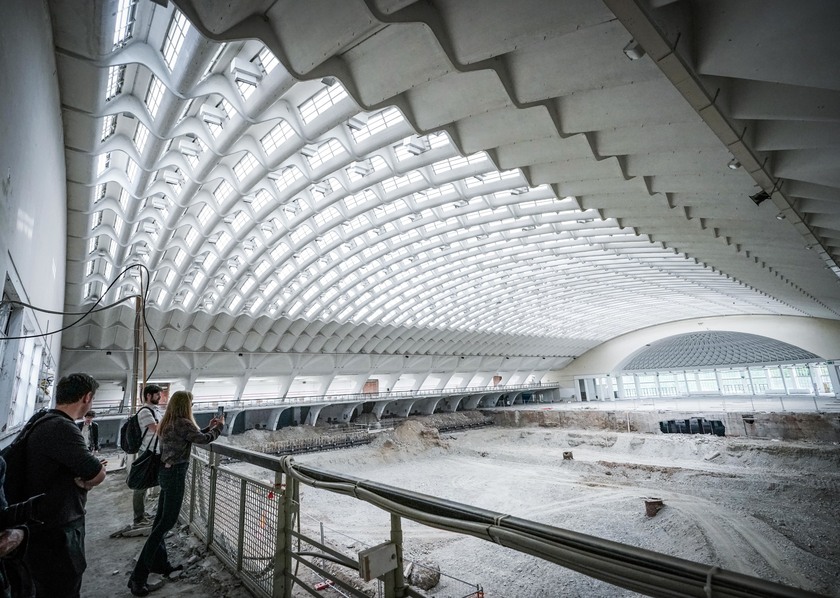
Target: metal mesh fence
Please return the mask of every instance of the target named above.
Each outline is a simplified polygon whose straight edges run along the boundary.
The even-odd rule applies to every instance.
[[[181,518],[190,522],[193,532],[202,540],[207,542],[208,532],[212,534],[209,544],[217,555],[242,576],[244,582],[259,594],[271,597],[273,584],[275,557],[277,545],[277,522],[280,505],[281,492],[269,486],[222,468],[216,468],[214,484],[212,469],[207,461],[193,456],[189,469],[187,498],[182,505]]]

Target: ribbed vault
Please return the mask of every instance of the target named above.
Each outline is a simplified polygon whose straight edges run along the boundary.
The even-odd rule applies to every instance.
[[[838,318],[837,237],[836,125],[840,74],[828,67],[806,77],[792,57],[752,69],[752,19],[741,5],[725,20],[720,2],[629,3],[654,25],[644,39],[649,55],[633,61],[623,52],[639,19],[615,2],[293,2],[120,2],[51,2],[63,102],[69,183],[68,308],[114,301],[140,292],[141,266],[150,272],[148,318],[161,346],[172,351],[209,350],[573,356],[627,331],[686,318],[739,314],[802,315]],[[101,313],[64,334],[64,349],[132,346],[133,309],[123,308]],[[800,28],[774,43],[798,48],[807,30],[810,54],[827,64],[838,41],[828,26],[838,7],[819,2]],[[757,205],[750,200],[770,175],[773,200]],[[678,63],[670,64],[662,43],[678,39]],[[782,17],[789,10],[776,3],[757,12]],[[682,73],[692,76],[697,89],[674,83]],[[727,35],[738,40],[734,57],[729,58]],[[702,95],[728,100],[701,107]],[[723,125],[743,131],[731,143]],[[745,167],[726,168],[735,155]]]

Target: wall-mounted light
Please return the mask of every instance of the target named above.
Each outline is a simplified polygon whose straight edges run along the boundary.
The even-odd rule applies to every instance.
[[[765,191],[763,190],[753,195],[749,196],[752,201],[758,206],[764,201],[768,199],[771,196]]]
[[[645,51],[639,43],[632,39],[623,49],[623,53],[631,60],[635,61],[641,58],[645,55]]]
[[[740,168],[742,166],[741,165],[740,161],[736,158],[731,158],[733,159],[728,162],[727,167],[732,170],[736,170]]]

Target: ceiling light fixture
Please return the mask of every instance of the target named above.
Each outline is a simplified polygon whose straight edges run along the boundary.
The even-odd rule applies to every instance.
[[[783,220],[787,217],[784,214],[780,213],[776,215],[776,219],[779,220]]]
[[[631,38],[631,41],[623,48],[623,52],[629,59],[634,61],[640,59],[645,55],[645,51],[639,43]]]
[[[759,205],[770,197],[770,196],[766,191],[762,190],[754,195],[749,196],[752,201],[758,206]]]
[[[740,168],[741,167],[741,163],[740,162],[737,158],[734,158],[728,162],[727,167],[732,170],[736,170]]]

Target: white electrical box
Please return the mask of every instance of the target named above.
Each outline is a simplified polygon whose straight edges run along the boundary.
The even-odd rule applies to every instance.
[[[359,552],[359,568],[360,576],[366,581],[370,581],[383,575],[397,568],[397,559],[396,546],[392,543],[384,543]]]

